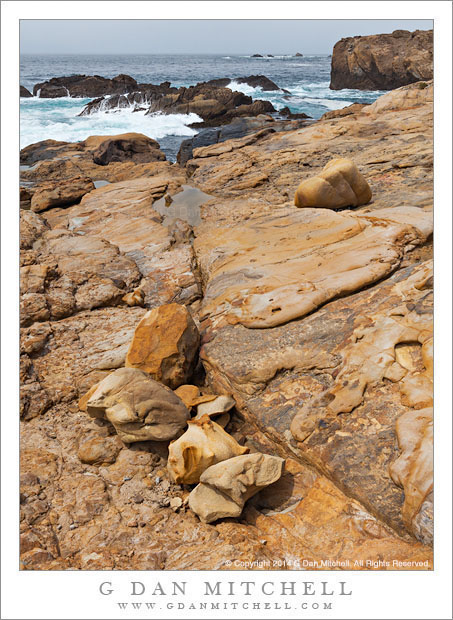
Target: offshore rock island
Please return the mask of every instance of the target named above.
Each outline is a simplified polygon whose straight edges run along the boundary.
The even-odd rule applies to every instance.
[[[139,105],[165,114],[194,112],[202,118],[202,131],[182,144],[176,163],[169,162],[157,141],[137,132],[108,136],[94,135],[80,142],[44,140],[21,150],[20,224],[21,228],[21,568],[35,570],[385,570],[431,570],[433,553],[432,386],[433,81],[412,71],[413,78],[369,104],[359,103],[326,113],[319,121],[277,113],[270,103],[230,90],[224,79],[176,89],[169,84],[139,84],[129,76],[57,78],[35,86],[41,97],[92,96],[83,114],[101,106]],[[265,75],[240,79],[272,89]],[[399,31],[387,36],[403,41],[409,37]],[[333,52],[332,70],[337,64],[339,41]]]

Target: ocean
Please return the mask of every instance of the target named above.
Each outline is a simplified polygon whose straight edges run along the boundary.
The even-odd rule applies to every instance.
[[[230,87],[258,99],[268,99],[278,111],[287,105],[293,113],[303,112],[316,120],[328,111],[345,107],[355,102],[372,103],[384,91],[369,91],[349,90],[333,91],[329,89],[331,59],[329,55],[306,55],[299,57],[287,55],[259,58],[241,55],[22,55],[20,61],[20,83],[32,92],[34,84],[51,78],[76,74],[97,75],[110,78],[120,74],[128,74],[140,82],[158,84],[168,80],[175,87],[191,85],[211,79],[229,77],[232,81]],[[198,133],[187,125],[201,120],[196,114],[148,115],[128,109],[99,113],[83,117],[77,116],[90,98],[74,98],[42,99],[35,97],[20,99],[20,148],[45,139],[68,141],[80,141],[91,135],[111,135],[128,132],[139,132],[157,140],[169,159],[174,161],[182,140]],[[233,78],[258,74],[265,75],[281,87],[289,91],[291,95],[278,91],[267,92],[242,84],[236,84]]]

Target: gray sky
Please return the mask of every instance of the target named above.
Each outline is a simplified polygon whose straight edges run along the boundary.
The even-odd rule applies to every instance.
[[[239,54],[243,53],[282,54],[299,52],[307,54],[314,53],[331,53],[334,44],[342,37],[382,33],[389,33],[396,29],[425,30],[432,28],[432,20],[349,20],[21,20],[21,53],[42,54],[135,54],[165,54],[178,53],[195,54],[212,53]]]

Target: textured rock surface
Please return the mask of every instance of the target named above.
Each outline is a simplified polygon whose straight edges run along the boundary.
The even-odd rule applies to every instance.
[[[199,339],[198,330],[187,308],[177,304],[162,305],[150,311],[144,316],[138,325],[126,357],[126,367],[143,369],[155,379],[174,389],[187,382],[194,370],[198,353]]]
[[[142,134],[131,133],[114,136],[110,136],[103,140],[93,151],[93,163],[104,166],[112,162],[132,161],[136,163],[145,163],[157,161],[165,161],[165,155],[160,151],[159,144],[154,140]]]
[[[86,404],[86,410],[89,415],[95,418],[103,417],[112,423],[121,440],[129,443],[146,440],[167,441],[175,438],[186,425],[189,416],[189,412],[180,399],[169,389],[150,378],[147,373],[133,368],[120,368],[101,381],[91,392]]]
[[[288,209],[274,210],[272,215],[251,218],[244,224],[222,230],[217,230],[215,235],[196,237],[195,248],[206,286],[202,312],[207,324],[237,323],[256,328],[275,326],[305,315],[331,299],[359,290],[389,274],[400,264],[408,246],[422,244],[432,231],[432,216],[417,208],[394,209],[395,217],[386,212],[374,211],[369,219],[366,213],[335,213],[313,209],[292,210]]]
[[[433,31],[413,31],[397,30],[390,34],[351,37],[342,39],[335,44],[332,55],[331,79],[330,88],[336,90],[347,88],[367,90],[388,90],[423,80],[431,80],[433,76]]]
[[[425,543],[433,543],[432,513],[433,507],[433,414],[432,407],[420,410],[407,412],[398,419],[396,429],[401,455],[390,467],[390,473],[395,483],[403,487],[405,494],[405,500],[402,511],[403,519],[408,528]],[[417,517],[421,514],[422,518]]]
[[[351,160],[343,159],[334,159],[327,164],[317,176],[302,182],[296,190],[295,203],[296,207],[319,207],[324,208],[357,207],[368,203],[372,196],[371,189],[363,176]]]
[[[58,183],[42,185],[34,192],[31,201],[31,210],[35,212],[40,212],[53,207],[64,207],[79,202],[82,197],[89,192],[96,188],[90,178],[86,177],[76,177]]]
[[[245,569],[252,558],[260,569],[432,569],[432,494],[429,490],[429,433],[415,446],[422,429],[403,420],[413,421],[431,404],[432,354],[431,208],[432,204],[432,85],[421,88],[416,84],[388,93],[371,105],[291,131],[229,141],[196,151],[185,169],[166,163],[113,162],[101,167],[93,162],[91,146],[46,141],[22,150],[23,163],[38,165],[23,172],[32,191],[45,180],[58,181],[80,175],[114,182],[87,194],[78,205],[39,214],[21,210],[21,268],[26,305],[33,310],[21,331],[21,555],[24,569],[59,570],[220,570]],[[138,441],[124,447],[108,420],[90,417],[77,403],[91,388],[123,366],[134,332],[146,309],[121,300],[139,288],[147,309],[184,298],[202,334],[201,364],[193,372],[197,398],[231,395],[237,403],[225,431],[250,452],[285,457],[285,470],[279,480],[247,500],[240,517],[205,525],[187,506],[189,490],[169,479],[167,441]],[[210,278],[223,259],[226,277],[219,288],[236,286],[237,273],[229,268],[255,258],[246,267],[285,276],[284,264],[298,252],[297,233],[311,209],[298,209],[290,203],[299,183],[318,174],[329,160],[345,156],[355,162],[373,190],[372,202],[360,210],[315,213],[363,231],[346,239],[342,261],[353,261],[348,242],[363,233],[375,235],[376,264],[385,269],[381,277],[323,302],[306,315],[259,329],[225,321],[235,306],[218,316],[205,311],[218,298]],[[194,230],[198,259],[191,250],[191,231],[181,228],[174,232],[152,208],[153,201],[168,194],[173,196],[188,178],[190,183],[213,197],[201,206],[201,223]],[[98,306],[83,310],[83,284],[102,288],[96,277],[109,280],[119,291]],[[296,441],[290,430],[294,416],[309,411],[317,424],[304,441]],[[253,248],[252,236],[258,221],[266,232],[260,251]],[[330,247],[312,239],[320,260],[325,266]],[[349,412],[325,414],[331,403],[353,406]],[[82,253],[70,254],[71,239],[78,240]],[[254,278],[244,278],[244,302]],[[209,289],[213,296],[202,302],[197,297]],[[216,245],[226,251],[224,258],[212,250]],[[379,236],[384,263],[378,262]]]
[[[205,415],[196,420],[189,421],[187,431],[178,439],[172,442],[169,447],[168,470],[173,481],[178,484],[194,484],[198,483],[203,472],[213,465],[246,453],[250,450],[239,445],[236,440],[223,430],[223,428],[211,420],[209,416]]]
[[[208,523],[227,517],[238,517],[241,513],[245,502],[251,497],[262,489],[277,481],[281,477],[284,460],[278,457],[256,453],[249,455],[236,456],[216,465],[210,467],[200,476],[200,483],[192,492],[189,497],[189,506],[200,518],[203,522]]]

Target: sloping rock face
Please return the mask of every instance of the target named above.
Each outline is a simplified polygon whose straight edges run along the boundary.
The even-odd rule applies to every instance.
[[[30,181],[70,178],[76,168],[92,179],[113,181],[85,195],[78,205],[49,209],[41,215],[25,209],[21,214],[21,257],[23,294],[28,313],[21,330],[21,556],[23,569],[60,570],[249,570],[251,557],[261,569],[432,570],[432,471],[431,467],[432,347],[432,84],[420,89],[416,84],[389,93],[354,113],[324,120],[297,130],[236,139],[196,149],[185,169],[167,162],[95,164],[86,146],[50,143],[29,149],[24,156],[43,160],[28,172]],[[202,335],[201,362],[191,379],[189,406],[208,394],[234,398],[235,406],[225,430],[248,456],[263,455],[285,459],[280,478],[245,501],[240,517],[204,524],[188,505],[192,489],[169,478],[167,441],[137,441],[125,446],[108,420],[88,416],[86,392],[122,368],[136,329],[147,310],[174,302],[186,305]],[[341,156],[353,160],[370,186],[373,199],[365,206],[337,211],[294,207],[293,197],[299,183],[318,174],[328,162]],[[201,223],[192,230],[171,227],[152,207],[156,198],[175,194],[187,182],[213,196],[201,206]],[[130,293],[143,300],[145,308],[121,301]]]
[[[332,55],[331,76],[330,89],[337,90],[348,88],[363,90],[391,90],[412,83],[433,78],[433,31],[413,31],[397,30],[390,34],[351,37],[342,39],[335,44]]]

